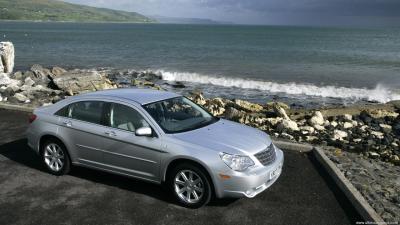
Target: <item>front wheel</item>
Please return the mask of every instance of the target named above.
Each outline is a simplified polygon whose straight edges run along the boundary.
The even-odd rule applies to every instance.
[[[56,139],[50,139],[44,142],[41,153],[43,162],[50,173],[58,176],[63,175],[68,173],[70,169],[70,160],[69,156],[65,147],[61,142]]]
[[[198,208],[206,204],[210,201],[211,197],[211,187],[210,182],[206,175],[206,172],[202,169],[194,165],[184,163],[186,164],[181,164],[174,168],[171,174],[170,179],[169,185],[176,199],[182,206],[190,208]]]

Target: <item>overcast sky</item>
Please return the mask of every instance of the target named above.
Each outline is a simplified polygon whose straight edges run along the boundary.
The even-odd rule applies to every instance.
[[[400,25],[400,0],[64,0],[68,2],[129,11],[134,11],[146,15],[154,15],[171,17],[202,18],[245,24],[299,25],[390,25]]]

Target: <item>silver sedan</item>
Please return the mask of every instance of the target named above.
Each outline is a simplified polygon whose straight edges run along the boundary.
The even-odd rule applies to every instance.
[[[180,204],[187,207],[196,208],[207,204],[213,195],[218,198],[229,197],[245,197],[252,198],[269,187],[277,180],[281,173],[284,159],[283,152],[274,145],[267,134],[259,130],[234,122],[215,117],[188,99],[175,93],[145,89],[116,89],[89,93],[68,98],[53,105],[36,109],[30,118],[30,125],[28,129],[28,145],[40,155],[48,171],[55,175],[63,175],[68,173],[72,165],[88,167],[152,182],[167,185]]]

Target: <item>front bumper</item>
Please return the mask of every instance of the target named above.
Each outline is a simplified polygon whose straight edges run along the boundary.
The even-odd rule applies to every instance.
[[[224,198],[226,197],[239,198],[243,197],[252,198],[254,197],[268,188],[278,179],[282,172],[283,165],[284,161],[284,156],[282,150],[276,148],[276,160],[271,165],[265,166],[260,166],[253,168],[248,171],[244,172],[238,172],[232,171],[232,173],[227,175],[231,178],[227,179],[223,179],[217,178],[216,187],[216,191],[217,197]],[[273,173],[276,175],[271,175]]]

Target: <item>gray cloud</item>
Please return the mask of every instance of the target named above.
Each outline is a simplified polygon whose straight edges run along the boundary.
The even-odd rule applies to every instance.
[[[133,0],[115,0],[111,1],[103,0],[64,0],[66,1],[81,4],[132,11],[136,11],[148,15],[155,15],[181,17],[209,18],[217,20],[232,21],[238,23],[271,24],[299,24],[322,25],[327,24],[332,25],[339,24],[386,25],[396,25],[400,20],[400,0]]]

